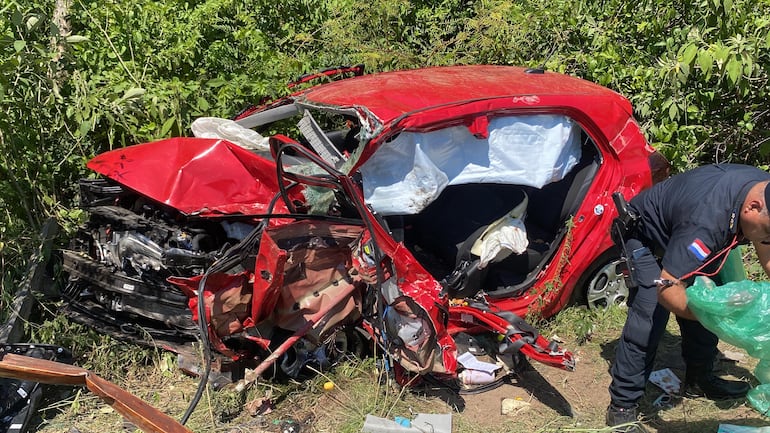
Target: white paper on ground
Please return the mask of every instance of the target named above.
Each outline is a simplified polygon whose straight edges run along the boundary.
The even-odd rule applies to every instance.
[[[661,388],[664,391],[669,394],[675,394],[679,393],[681,385],[681,380],[668,368],[654,371],[650,374],[649,381]]]
[[[466,352],[461,355],[457,357],[457,361],[461,363],[466,369],[483,371],[487,373],[492,373],[500,368],[499,365],[478,360],[475,356],[468,352]]]

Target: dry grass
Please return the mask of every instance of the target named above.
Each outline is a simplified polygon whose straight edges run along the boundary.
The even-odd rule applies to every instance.
[[[227,390],[206,392],[187,425],[195,432],[280,432],[291,422],[300,426],[302,432],[360,432],[367,414],[393,419],[396,415],[411,418],[418,413],[452,413],[454,432],[609,432],[603,422],[607,402],[608,371],[625,313],[620,307],[597,313],[575,308],[566,310],[550,323],[542,325],[546,335],[558,335],[579,359],[577,372],[570,373],[535,364],[520,373],[517,383],[476,396],[459,396],[427,388],[404,389],[394,386],[378,368],[374,359],[350,359],[330,371],[300,382],[292,381],[285,383],[261,382],[242,392]],[[172,416],[180,419],[195,392],[197,381],[181,374],[175,366],[173,355],[159,351],[140,349],[98,336],[84,361],[93,369]],[[743,400],[715,402],[704,399],[677,399],[671,408],[655,409],[651,403],[662,392],[650,383],[642,408],[646,415],[645,424],[651,432],[682,433],[716,432],[720,423],[757,426],[770,424]],[[52,403],[38,431],[49,433],[100,433],[132,430],[111,408],[86,391],[82,391],[64,400]],[[683,374],[676,323],[672,318],[658,354],[658,368],[669,367],[682,378]],[[747,357],[739,363],[721,363],[725,373],[757,383],[750,375],[756,361]],[[243,407],[248,403],[265,396],[274,403],[273,411],[262,416],[251,416]],[[500,415],[500,400],[507,397],[527,402],[528,406],[515,416]],[[329,380],[336,385],[331,391],[323,391],[323,384]],[[723,350],[746,353],[738,349],[723,346]]]

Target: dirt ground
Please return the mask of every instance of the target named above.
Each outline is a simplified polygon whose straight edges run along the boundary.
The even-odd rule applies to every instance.
[[[579,360],[575,372],[567,372],[534,363],[522,372],[517,382],[477,395],[463,396],[463,406],[457,413],[460,429],[455,431],[464,431],[463,426],[469,425],[482,427],[481,431],[540,432],[574,431],[587,432],[605,432],[604,417],[609,401],[607,388],[610,382],[609,371],[617,340],[611,339],[597,343],[575,349],[574,353]],[[769,426],[770,420],[764,418],[743,399],[715,402],[703,398],[697,399],[675,398],[670,405],[659,408],[653,406],[654,400],[665,393],[655,385],[648,383],[645,397],[641,404],[644,425],[651,432],[661,433],[678,432],[717,432],[719,424],[731,424],[749,426]],[[720,348],[727,358],[721,357],[717,369],[722,377],[749,381],[756,386],[756,382],[751,373],[756,362],[739,349],[720,342]],[[680,379],[684,379],[684,364],[680,355],[679,336],[667,334],[659,348],[655,369],[670,368]],[[514,399],[527,403],[511,414],[503,414],[501,408],[504,399]]]

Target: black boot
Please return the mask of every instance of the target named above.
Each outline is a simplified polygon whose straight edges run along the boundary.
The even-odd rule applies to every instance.
[[[606,423],[608,426],[615,427],[612,431],[614,433],[647,433],[647,431],[638,420],[637,405],[629,408],[622,408],[612,404],[607,408],[606,419]]]
[[[731,381],[722,379],[714,375],[713,370],[713,363],[708,363],[698,364],[692,363],[686,365],[686,372],[683,395],[690,398],[704,397],[714,400],[731,399],[744,398],[751,387],[748,383],[741,381]]]

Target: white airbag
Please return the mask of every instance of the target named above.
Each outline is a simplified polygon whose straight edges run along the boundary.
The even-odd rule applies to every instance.
[[[404,131],[391,142],[385,144],[361,166],[365,200],[381,215],[417,214],[436,198],[446,186],[470,183],[496,183],[526,185],[538,188],[561,179],[576,165],[580,158],[579,130],[568,117],[560,115],[501,116],[490,120],[487,139],[474,137],[467,127],[461,125],[424,133]]]

